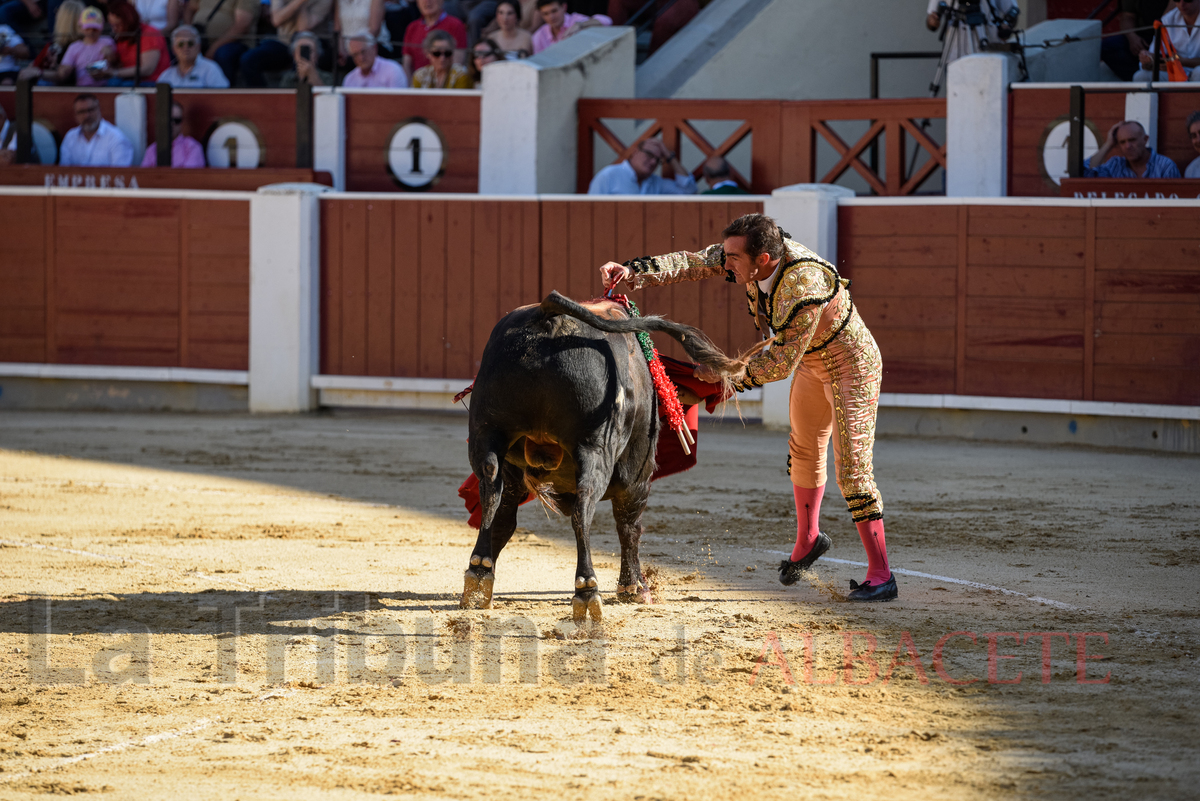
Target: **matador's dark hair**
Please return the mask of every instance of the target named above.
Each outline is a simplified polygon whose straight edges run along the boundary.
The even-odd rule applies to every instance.
[[[742,236],[746,238],[746,254],[753,259],[766,252],[772,260],[782,258],[785,254],[784,240],[787,236],[772,218],[760,213],[750,213],[736,219],[723,231],[723,238]]]

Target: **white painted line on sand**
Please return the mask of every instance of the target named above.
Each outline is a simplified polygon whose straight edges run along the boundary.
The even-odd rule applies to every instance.
[[[12,783],[29,777],[36,774],[57,770],[110,753],[122,751],[136,747],[143,747],[186,736],[202,730],[217,722],[221,719],[200,719],[185,729],[170,731],[148,736],[139,740],[120,743],[105,747],[92,752],[66,758],[47,767],[7,776],[0,777],[0,783]]]
[[[897,568],[892,568],[892,572],[903,575],[940,581],[1027,599],[1042,604],[1069,611],[1082,611],[1081,608],[1058,601],[1028,594],[997,586],[916,571]],[[861,567],[868,567],[867,563],[822,556],[821,561]],[[770,551],[769,553],[779,555],[790,558],[791,552]]]
[[[168,567],[139,560],[130,557],[98,553],[37,543],[31,543],[18,541],[0,540],[0,547],[20,547],[41,550],[47,550],[83,556],[105,560],[123,562],[160,570],[175,571],[190,577],[200,578],[225,583],[236,584],[251,590],[257,590],[254,586],[240,581],[207,574],[196,571],[189,571],[174,567]]]

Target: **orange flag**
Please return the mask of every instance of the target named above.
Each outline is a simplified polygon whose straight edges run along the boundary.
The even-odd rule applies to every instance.
[[[1180,61],[1179,56],[1170,39],[1169,33],[1160,21],[1155,21],[1154,26],[1156,31],[1160,36],[1163,58],[1169,82],[1188,82],[1188,77]]]

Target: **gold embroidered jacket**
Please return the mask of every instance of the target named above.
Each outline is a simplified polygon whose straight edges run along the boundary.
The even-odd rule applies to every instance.
[[[757,328],[767,336],[773,335],[775,339],[763,353],[750,361],[741,389],[758,386],[789,377],[805,355],[825,347],[845,328],[853,312],[848,291],[849,281],[840,277],[835,267],[795,241],[787,239],[785,245],[787,253],[781,262],[767,296],[765,317],[759,313],[759,288],[757,282],[746,284],[748,308]],[[724,268],[725,257],[722,244],[715,244],[697,253],[681,252],[632,260],[624,264],[634,272],[632,283],[635,289],[713,277],[726,273],[727,280],[734,281],[733,272]],[[832,301],[845,311],[814,341],[823,312]]]

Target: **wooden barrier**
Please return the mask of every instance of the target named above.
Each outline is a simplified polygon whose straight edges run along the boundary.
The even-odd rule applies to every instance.
[[[1200,198],[1200,180],[1192,179],[1142,179],[1064,178],[1060,187],[1060,196],[1077,198],[1144,199],[1189,199]]]
[[[39,186],[61,188],[216,190],[237,191],[252,191],[267,184],[303,182],[333,186],[330,173],[296,169],[209,169],[64,167],[35,165],[0,166],[0,186]]]
[[[945,167],[945,146],[937,143],[920,127],[919,119],[946,118],[945,99],[890,99],[823,101],[606,99],[579,99],[577,191],[586,192],[593,175],[594,139],[597,135],[617,153],[615,163],[628,158],[644,139],[660,135],[667,146],[678,153],[683,136],[690,140],[704,155],[725,155],[752,134],[751,176],[734,175],[740,186],[756,193],[768,193],[776,187],[798,183],[833,183],[850,168],[857,172],[878,195],[906,195],[915,192],[938,166]],[[743,122],[726,140],[713,145],[692,124],[699,120],[735,120]],[[605,123],[604,119],[651,120],[650,126],[631,143],[623,143]],[[840,120],[865,120],[871,123],[866,133],[852,144],[844,141],[827,123]],[[822,176],[816,172],[816,150],[818,137],[830,144],[840,157],[837,163]],[[862,158],[881,136],[884,140],[885,172],[881,174]],[[910,136],[927,156],[926,162],[909,172],[906,141]],[[700,178],[700,165],[693,170],[694,177]]]
[[[0,195],[0,218],[5,221],[4,245],[0,254],[0,361],[135,366],[162,366],[246,370],[248,361],[249,203],[245,198],[227,200],[124,196],[112,197]]]
[[[1069,88],[1044,88],[1033,85],[1020,85],[1010,92],[1010,121],[1009,196],[1060,196],[1061,188],[1046,171],[1042,157],[1048,136],[1055,127],[1069,122]],[[1200,92],[1187,89],[1159,91],[1158,152],[1174,160],[1182,172],[1197,155],[1190,142],[1185,123],[1188,114],[1200,107]],[[1085,119],[1098,144],[1103,143],[1111,126],[1125,118],[1125,94],[1093,92],[1085,95]]]
[[[521,305],[538,302],[553,289],[582,300],[603,294],[597,271],[602,262],[701,246],[718,240],[725,225],[739,214],[762,210],[761,202],[586,200],[389,199],[376,197],[322,199],[321,320],[321,373],[329,375],[472,378],[491,329],[504,313]],[[756,334],[745,310],[744,289],[731,283],[708,281],[634,293],[635,301],[645,313],[661,313],[705,329],[722,348],[736,351],[753,343]],[[663,353],[683,356],[674,342]]]
[[[854,281],[853,297],[880,346],[885,364],[883,391],[1195,405],[1200,402],[1200,207],[1116,206],[850,205],[839,208],[839,260],[842,271]]]

